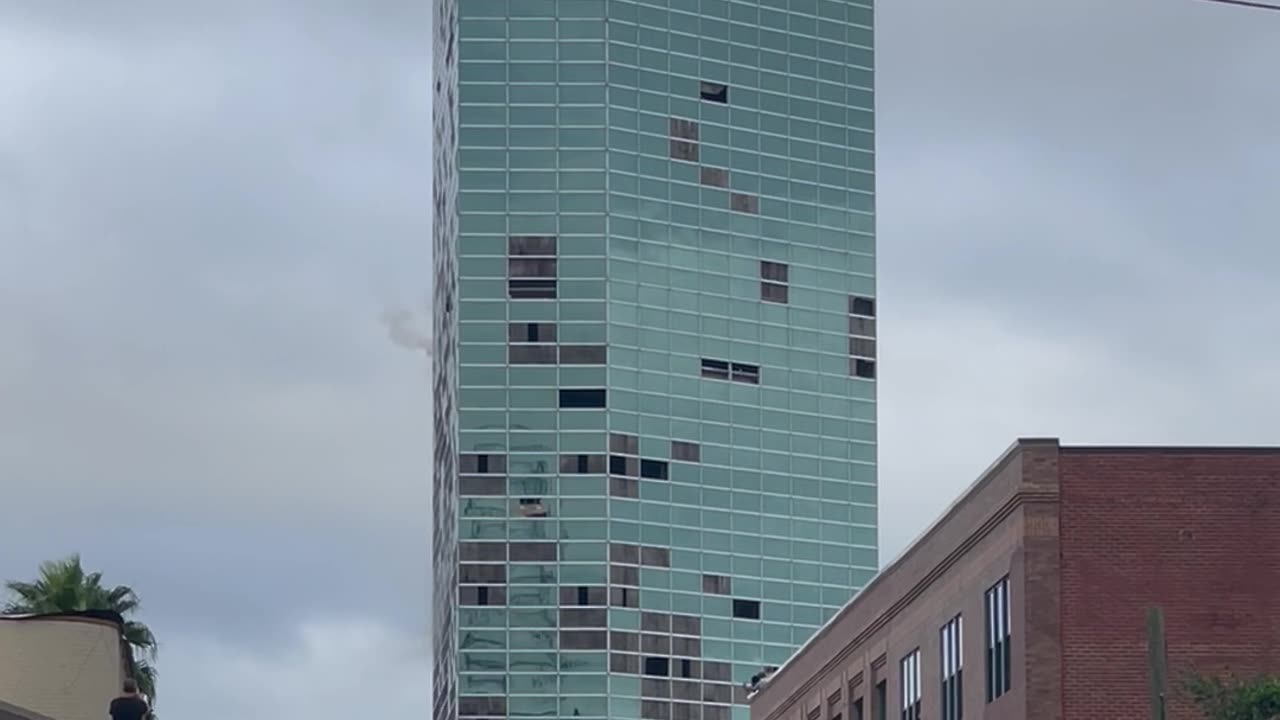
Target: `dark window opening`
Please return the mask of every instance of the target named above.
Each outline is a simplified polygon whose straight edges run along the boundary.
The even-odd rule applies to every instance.
[[[624,456],[616,455],[609,456],[609,473],[613,475],[632,477],[636,476],[638,473],[636,466],[637,464],[634,458],[628,458]]]
[[[559,466],[561,474],[604,474],[606,464],[604,455],[594,455],[579,454],[575,455],[561,455]]]
[[[701,99],[723,104],[727,104],[728,87],[724,84],[706,81],[702,81],[700,85],[700,93]]]
[[[703,359],[701,362],[701,372],[702,376],[707,378],[728,380],[730,376],[730,370],[728,362],[716,360]]]
[[[653,676],[660,676],[665,677],[669,676],[669,658],[663,657],[646,657],[644,660],[644,669],[643,674]]]
[[[577,605],[590,605],[588,587],[582,586],[577,587]]]
[[[851,296],[849,314],[867,317],[875,317],[875,300],[871,298],[862,296]]]
[[[733,615],[736,618],[751,619],[760,619],[760,602],[752,600],[733,599]]]
[[[512,256],[555,256],[557,251],[556,236],[510,236],[508,244],[508,254]]]
[[[873,360],[858,358],[853,358],[851,362],[852,375],[856,377],[868,379],[875,379],[876,375],[876,362]]]
[[[559,408],[604,408],[606,404],[606,389],[561,389],[559,393]]]
[[[640,463],[640,476],[646,478],[664,480],[668,479],[668,463],[663,461],[642,459]]]
[[[486,606],[489,604],[489,588],[486,586],[482,586],[477,589],[477,605]]]
[[[499,454],[463,454],[460,458],[460,474],[502,474],[506,472],[507,464],[505,455]]]
[[[739,382],[744,382],[752,384],[759,384],[759,366],[740,363],[733,363],[731,368],[732,374],[731,380]]]
[[[874,693],[873,709],[876,720],[887,720],[887,712],[888,708],[887,695],[887,680],[882,680],[876,684]]]
[[[860,697],[851,704],[851,720],[865,720],[864,716],[863,701]]]
[[[781,283],[788,283],[788,264],[769,261],[761,261],[760,266],[761,278],[765,280]]]
[[[557,280],[518,279],[512,279],[507,282],[510,299],[555,299],[557,295]]]
[[[476,461],[476,473],[485,474],[489,473],[489,455],[478,455]]]
[[[682,659],[680,662],[680,677],[687,678],[693,678],[692,667],[692,661],[689,659]]]
[[[789,299],[789,289],[787,285],[767,282],[761,282],[761,299],[767,302],[772,302],[782,304],[787,304]]]

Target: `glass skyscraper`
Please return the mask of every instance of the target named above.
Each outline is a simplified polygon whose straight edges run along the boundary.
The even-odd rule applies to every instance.
[[[876,510],[873,43],[871,0],[435,0],[435,129],[435,717],[720,720],[747,718],[742,684],[764,666],[779,664],[874,574],[877,563]]]

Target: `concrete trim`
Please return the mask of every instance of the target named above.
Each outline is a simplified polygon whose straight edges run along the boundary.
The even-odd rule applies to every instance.
[[[0,700],[0,720],[2,720],[10,716],[24,720],[54,720],[54,719],[36,712]]]

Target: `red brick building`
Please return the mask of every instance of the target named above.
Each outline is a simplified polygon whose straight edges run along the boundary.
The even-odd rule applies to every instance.
[[[751,720],[959,720],[997,720],[1131,720],[1150,717],[1162,664],[1168,720],[1197,718],[1182,689],[1188,672],[1242,674],[1280,671],[1280,448],[1063,447],[1055,439],[1018,441],[910,547],[871,582],[782,667],[763,681],[752,699]]]

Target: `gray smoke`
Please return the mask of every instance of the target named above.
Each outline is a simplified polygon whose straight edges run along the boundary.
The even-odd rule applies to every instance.
[[[429,324],[430,312],[426,313],[426,320],[407,308],[395,308],[384,311],[382,321],[387,328],[390,339],[397,345],[403,348],[415,351],[423,352],[429,356],[432,354],[432,339]]]

